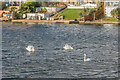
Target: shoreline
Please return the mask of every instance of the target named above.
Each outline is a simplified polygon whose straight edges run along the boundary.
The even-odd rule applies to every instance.
[[[59,23],[72,24],[120,24],[120,21],[103,21],[99,20],[93,21],[87,21],[83,22],[85,21],[81,21],[67,20],[52,20],[54,21],[48,20],[13,20],[10,22],[23,22],[30,23],[28,22],[33,23]]]

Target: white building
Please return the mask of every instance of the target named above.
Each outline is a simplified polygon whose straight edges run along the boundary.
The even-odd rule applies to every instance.
[[[116,0],[106,0],[105,3],[105,15],[108,17],[112,17],[111,12],[112,10],[119,7],[120,5],[120,1]]]
[[[83,4],[79,6],[70,5],[69,4],[67,8],[75,9],[79,9],[88,8],[97,8],[97,4],[85,3],[87,4]]]
[[[52,16],[54,14],[50,13],[27,13],[27,19],[30,20],[39,20],[46,19],[48,17]]]

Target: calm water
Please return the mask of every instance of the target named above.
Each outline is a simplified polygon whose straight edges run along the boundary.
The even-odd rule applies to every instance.
[[[3,78],[55,78],[99,78],[97,77],[111,78],[118,77],[118,68],[117,70],[118,64],[118,27],[119,26],[110,24],[100,25],[89,25],[69,24],[31,24],[27,25],[21,24],[16,23],[8,26],[3,25],[3,39],[2,43],[3,47],[2,52],[3,59],[2,57],[3,63]],[[35,48],[35,52],[27,52],[25,48],[29,45],[33,45]],[[87,54],[87,58],[91,58],[92,60],[88,62],[84,63],[83,60],[83,54],[85,53]],[[66,43],[70,45],[75,49],[72,50],[64,50],[63,48]]]

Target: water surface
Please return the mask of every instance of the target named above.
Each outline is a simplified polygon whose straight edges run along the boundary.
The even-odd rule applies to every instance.
[[[3,72],[3,78],[113,78],[118,77],[118,68],[117,70],[118,64],[118,25],[107,24],[103,25],[89,25],[69,24],[50,24],[52,23],[46,24],[24,24],[14,23],[16,24],[4,25],[3,23],[3,39],[2,43],[3,49],[2,48]],[[25,48],[29,45],[33,45],[35,48],[35,52],[27,52]],[[83,53],[87,54],[87,57],[92,59],[93,60],[85,63],[83,61]],[[66,43],[70,45],[75,49],[71,50],[64,50],[63,48]]]

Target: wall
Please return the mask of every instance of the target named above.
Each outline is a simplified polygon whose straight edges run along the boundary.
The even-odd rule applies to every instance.
[[[56,12],[58,12],[64,9],[65,8],[67,7],[65,6],[61,6],[63,7],[58,7],[56,8]]]
[[[45,13],[45,18],[49,17],[53,15],[52,13],[47,13],[46,15]]]
[[[46,8],[47,10],[47,12],[51,13],[52,12],[56,12],[56,7],[42,7],[43,9]]]
[[[35,19],[37,20],[37,17],[41,16],[42,19],[44,19],[51,16],[52,15],[54,14],[50,13],[44,13],[46,14],[42,13],[27,13],[27,19],[30,19],[31,16]]]

